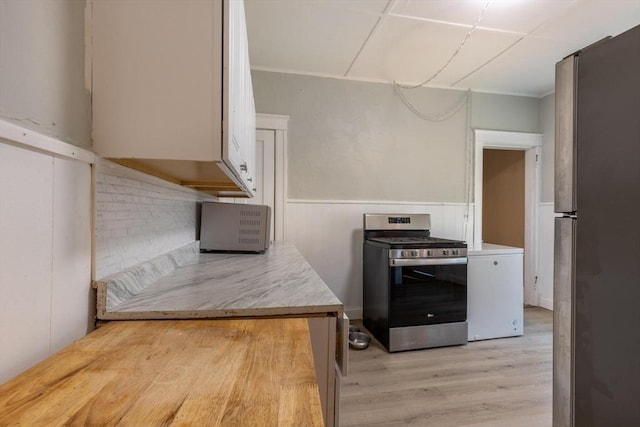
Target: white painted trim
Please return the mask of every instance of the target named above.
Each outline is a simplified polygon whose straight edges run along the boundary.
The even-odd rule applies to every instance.
[[[288,126],[289,116],[257,113],[256,116],[256,129],[275,130],[288,130]]]
[[[539,162],[536,160],[541,158],[542,134],[483,130],[475,129],[474,134],[475,145],[474,174],[474,227],[473,240],[475,248],[482,244],[482,203],[483,181],[483,152],[485,148],[496,149],[525,150],[525,237],[524,260],[524,298],[525,304],[538,304],[538,299],[535,288],[535,277],[539,275],[538,214],[539,207],[540,177]]]
[[[372,78],[345,76],[343,74],[319,73],[290,69],[284,69],[272,67],[256,66],[251,66],[251,71],[258,71],[285,74],[298,75],[308,77],[325,78],[370,83],[393,85],[395,82],[377,78]],[[499,91],[473,90],[474,93],[478,93],[497,94],[514,96],[539,97],[539,95],[530,93],[521,92]],[[440,89],[444,89],[456,91],[469,91],[468,87],[454,87],[446,85],[441,85],[430,83],[423,88]],[[399,81],[396,83],[407,85],[414,85],[420,83],[415,81]]]
[[[98,237],[97,214],[97,185],[97,165],[92,163],[91,168],[91,261],[90,276],[92,283],[96,278],[96,264],[97,242]]]
[[[405,205],[428,206],[467,206],[467,203],[461,202],[433,202],[411,201],[400,201],[378,200],[336,200],[314,199],[288,199],[286,203],[293,204],[359,204],[388,205]],[[473,207],[473,204],[469,205]]]
[[[539,302],[539,306],[549,310],[553,311],[553,300],[548,298],[543,298],[541,297]]]
[[[69,158],[92,164],[96,163],[97,157],[93,152],[64,142],[52,137],[42,134],[5,120],[0,119],[0,142],[3,142],[23,146],[62,157]]]
[[[275,168],[274,191],[274,226],[275,230],[273,239],[277,241],[286,240],[286,209],[288,181],[287,164],[288,124],[289,116],[268,114],[256,114],[256,129],[273,130],[275,133]]]
[[[284,74],[298,75],[308,77],[323,78],[370,83],[391,85],[394,83],[385,79],[347,76],[342,74],[322,73],[311,72],[299,70],[257,66],[251,66],[251,71],[259,71]],[[467,91],[467,88],[459,88],[443,85],[429,84],[428,88],[443,89],[447,89],[457,91]],[[400,81],[397,83],[411,85],[416,84],[416,82]],[[527,95],[519,94],[522,96],[530,96],[532,95]]]
[[[543,94],[538,96],[539,99],[541,99],[545,97],[554,93],[555,93],[555,88]]]
[[[539,206],[554,206],[554,202],[541,202],[540,201]]]
[[[536,133],[530,133],[499,131],[475,129],[474,132],[476,145],[481,144],[493,149],[507,149],[511,150],[518,149],[528,149],[534,147],[542,147],[542,134]]]
[[[287,130],[276,130],[275,139],[275,154],[274,203],[275,207],[274,224],[275,231],[274,234],[274,239],[280,241],[285,240],[286,218],[287,166]]]
[[[525,150],[525,244],[524,267],[525,280],[524,285],[524,299],[525,303],[538,300],[539,295],[536,289],[536,283],[539,277],[539,207],[538,203],[539,199],[540,183],[539,160],[541,157],[541,147],[537,146]]]

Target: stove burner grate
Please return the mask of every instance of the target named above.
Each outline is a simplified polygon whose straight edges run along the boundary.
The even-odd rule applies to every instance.
[[[450,245],[453,244],[457,244],[467,246],[463,242],[454,240],[432,237],[421,237],[399,236],[392,237],[371,237],[366,240],[392,245],[419,245],[430,246],[446,244]]]

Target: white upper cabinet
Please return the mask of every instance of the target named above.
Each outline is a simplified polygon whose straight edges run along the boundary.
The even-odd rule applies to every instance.
[[[125,165],[184,185],[215,194],[252,196],[254,192],[253,161],[255,146],[255,110],[251,80],[243,0],[93,0],[91,4],[92,26],[93,149],[101,156]]]
[[[230,89],[223,93],[224,100],[223,104],[228,105],[228,109],[223,109],[223,122],[226,128],[222,132],[230,135],[228,143],[223,146],[223,156],[235,170],[240,170],[244,179],[248,181],[251,188],[255,187],[254,183],[255,131],[255,113],[248,52],[248,41],[245,21],[244,4],[242,0],[224,1],[225,8],[228,6],[228,12],[224,16],[224,28],[230,29],[225,35],[224,45],[231,47],[224,51],[224,86]],[[253,141],[253,144],[244,144],[243,141]],[[252,102],[247,102],[248,98]]]

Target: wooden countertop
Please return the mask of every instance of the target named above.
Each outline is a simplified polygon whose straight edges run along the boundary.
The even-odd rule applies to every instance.
[[[323,426],[323,420],[306,319],[283,319],[126,321],[108,323],[15,378],[0,386],[0,425],[50,426],[61,425],[118,425],[145,426],[156,425],[189,426],[196,425],[219,426]]]
[[[222,318],[229,317],[298,316],[342,316],[343,305],[292,244],[285,242],[275,242],[265,254],[203,253],[189,254],[188,260],[182,259],[175,263],[179,266],[167,274],[155,276],[155,272],[166,270],[174,262],[161,257],[137,268],[96,282],[97,294],[97,318],[107,320]]]

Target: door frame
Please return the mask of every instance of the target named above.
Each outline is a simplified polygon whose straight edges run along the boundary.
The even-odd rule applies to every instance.
[[[274,232],[273,241],[279,241],[285,240],[287,187],[287,139],[289,116],[257,113],[256,116],[256,129],[275,131],[275,153],[274,208]]]
[[[524,279],[524,304],[539,306],[536,284],[538,276],[539,247],[538,242],[538,218],[540,183],[540,173],[539,162],[542,144],[542,134],[474,129],[475,146],[474,191],[474,226],[473,245],[477,248],[481,247],[482,241],[483,149],[490,149],[519,150],[525,151],[525,209]]]

